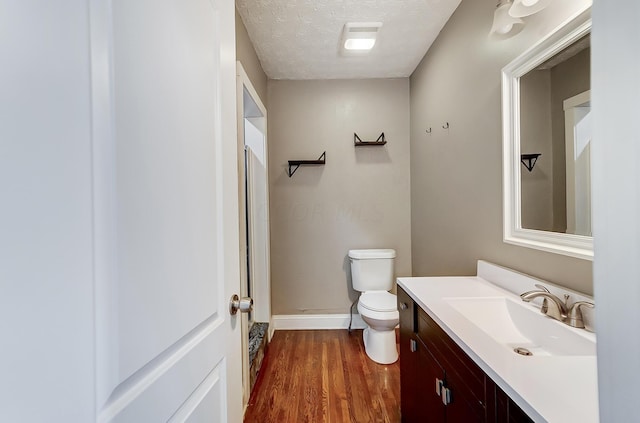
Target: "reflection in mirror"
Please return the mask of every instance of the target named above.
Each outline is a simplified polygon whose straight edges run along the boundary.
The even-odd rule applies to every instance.
[[[521,167],[521,228],[591,236],[590,183],[590,103],[589,99],[590,81],[590,37],[588,34],[520,77],[520,150],[522,154],[541,153],[532,171]]]

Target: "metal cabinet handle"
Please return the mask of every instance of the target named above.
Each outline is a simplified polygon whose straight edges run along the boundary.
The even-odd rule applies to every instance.
[[[403,302],[399,304],[400,309],[403,310],[409,309],[408,308],[408,304]]]
[[[442,393],[444,383],[442,379],[436,378],[435,381],[435,391],[438,396],[441,396],[441,391]]]
[[[416,352],[417,350],[417,341],[412,339],[410,341],[410,351],[412,352]]]
[[[451,396],[449,388],[443,387],[441,393],[441,395],[442,401],[444,405],[449,405],[451,402]]]

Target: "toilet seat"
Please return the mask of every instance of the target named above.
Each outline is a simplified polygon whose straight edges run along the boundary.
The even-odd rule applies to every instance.
[[[397,296],[386,291],[367,291],[369,292],[362,293],[359,300],[359,306],[374,312],[390,312],[397,311]]]

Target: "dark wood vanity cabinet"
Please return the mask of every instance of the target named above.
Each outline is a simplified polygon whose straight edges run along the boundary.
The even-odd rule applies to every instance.
[[[417,305],[411,300],[406,293],[399,288],[398,294],[400,321],[400,352],[401,390],[401,410],[402,422],[420,422],[445,421],[445,409],[439,396],[435,395],[435,384],[437,379],[444,380],[444,370],[432,357],[430,353],[421,345],[414,332]],[[433,385],[430,390],[429,384]]]
[[[402,288],[398,287],[398,301],[400,317],[401,414],[403,423],[445,422],[462,423],[481,422],[516,423],[532,421],[466,354],[410,297]]]

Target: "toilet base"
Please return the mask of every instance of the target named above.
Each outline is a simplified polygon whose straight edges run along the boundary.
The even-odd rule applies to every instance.
[[[391,364],[398,360],[398,353],[396,345],[396,336],[395,329],[380,331],[368,327],[363,330],[363,339],[367,356],[374,361],[380,364]]]

